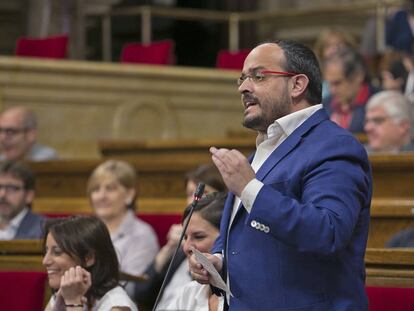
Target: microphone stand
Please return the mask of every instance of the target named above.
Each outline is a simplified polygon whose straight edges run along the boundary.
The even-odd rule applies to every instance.
[[[166,285],[166,281],[171,271],[171,269],[172,265],[180,247],[185,234],[192,215],[194,211],[195,206],[196,207],[204,192],[205,184],[201,183],[199,183],[195,192],[193,201],[191,205],[190,211],[185,222],[178,244],[171,259],[162,284],[158,294],[156,300],[152,309],[152,311],[156,311],[156,309],[158,305],[164,291]]]

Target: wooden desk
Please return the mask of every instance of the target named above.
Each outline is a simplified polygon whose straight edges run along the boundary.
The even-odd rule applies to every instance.
[[[414,198],[414,153],[402,153],[404,154],[392,155],[371,155],[369,158],[372,166],[373,182],[373,197],[395,197]]]
[[[44,271],[44,268],[42,264],[43,249],[42,248],[42,240],[17,240],[5,241],[1,240],[0,243],[0,270],[13,271]]]
[[[30,162],[29,165],[34,171],[36,175],[36,197],[86,197],[86,189],[87,181],[94,168],[104,161],[102,160],[56,160],[58,161]],[[172,197],[181,198],[185,198],[185,188],[184,181],[186,172],[195,168],[197,166],[186,163],[160,163],[148,161],[139,161],[135,160],[130,162],[136,169],[138,173],[138,182],[137,189],[139,197],[154,198]]]
[[[381,248],[385,246],[386,242],[396,233],[405,228],[414,227],[414,199],[388,198],[375,198],[372,200],[371,211],[371,215],[368,242],[368,247],[377,247]]]
[[[52,197],[48,198],[44,197],[42,198],[36,198],[33,205],[33,211],[40,214],[55,215],[63,214],[61,215],[76,214],[91,214],[92,210],[89,201],[86,197],[77,198],[73,197],[63,198]],[[137,202],[137,210],[138,214],[174,214],[181,215],[187,204],[185,199],[177,198],[139,198]]]
[[[146,161],[161,164],[178,165],[183,164],[195,166],[205,163],[212,163],[211,156],[209,149],[212,146],[219,148],[237,149],[247,156],[255,150],[255,139],[235,138],[227,138],[223,139],[203,139],[156,141],[143,142],[135,141],[109,140],[99,142],[99,147],[104,158],[112,158],[123,159],[129,161]]]
[[[366,271],[366,284],[371,286],[398,287],[414,287],[414,249],[390,249],[368,248],[366,251],[365,259]]]
[[[414,287],[414,249],[396,249],[368,248],[366,251],[365,260],[367,279],[366,278],[367,285],[378,286]],[[36,240],[26,241],[13,240],[11,241],[0,241],[0,270],[29,271],[43,271],[41,264],[42,252],[41,245],[41,241]]]

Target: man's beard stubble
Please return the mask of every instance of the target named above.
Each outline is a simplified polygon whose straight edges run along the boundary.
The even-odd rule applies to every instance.
[[[290,101],[286,93],[283,93],[281,98],[278,99],[268,105],[271,107],[270,112],[266,115],[263,109],[261,102],[256,98],[255,99],[256,104],[262,108],[261,113],[253,117],[249,118],[250,117],[245,117],[242,122],[242,125],[247,128],[255,130],[261,132],[266,132],[269,126],[274,123],[274,121],[289,114],[290,112]]]

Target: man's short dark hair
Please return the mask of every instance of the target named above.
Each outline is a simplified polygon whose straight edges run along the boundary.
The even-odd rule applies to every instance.
[[[22,181],[23,185],[26,190],[35,190],[35,176],[31,169],[30,169],[24,164],[22,162],[10,160],[5,160],[7,161],[0,162],[0,175],[9,175],[13,177]]]
[[[283,50],[286,61],[284,70],[288,72],[292,72],[305,74],[309,78],[309,83],[305,92],[305,97],[310,104],[313,105],[320,104],[322,100],[322,76],[318,61],[312,50],[308,47],[298,42],[286,40],[277,40],[273,42],[278,45]]]
[[[355,50],[351,48],[347,48],[342,48],[337,51],[327,58],[324,62],[324,66],[328,65],[326,64],[337,62],[341,64],[342,66],[344,77],[348,80],[353,78],[356,73],[363,73],[365,77],[367,72],[365,63],[362,55]],[[367,79],[367,77],[364,78]]]

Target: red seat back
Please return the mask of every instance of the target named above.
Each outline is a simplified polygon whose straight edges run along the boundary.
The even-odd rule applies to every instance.
[[[172,225],[181,223],[181,214],[142,214],[140,213],[136,215],[138,217],[152,226],[154,230],[157,235],[160,246],[162,246],[166,243],[167,239],[167,234],[171,226]],[[68,214],[59,213],[54,214],[46,214],[47,217],[64,217],[71,216]]]
[[[217,57],[216,68],[224,69],[227,69],[242,70],[244,63],[245,58],[246,58],[250,51],[250,49],[244,49],[236,52],[232,52],[227,50],[220,50]]]
[[[165,40],[163,41],[153,42],[149,45],[145,45],[140,43],[129,43],[124,45],[122,49],[120,62],[124,63],[137,63],[146,64],[163,65],[167,65],[172,64],[172,54],[174,43],[172,40]]]
[[[181,224],[181,215],[177,214],[140,214],[139,217],[144,221],[150,224],[154,229],[157,235],[160,246],[166,245],[167,240],[167,234],[170,228],[174,224]]]
[[[0,271],[0,310],[17,311],[27,310],[34,311],[42,311],[45,297],[45,288],[47,276],[46,272],[28,272]]]
[[[68,39],[68,35],[62,35],[60,36],[56,36],[45,38],[40,39],[26,38],[19,38],[16,43],[16,48],[15,55],[18,56],[39,57],[44,58],[48,58],[61,59],[66,58]]]
[[[405,288],[383,287],[379,287],[367,286],[366,291],[368,296],[369,304],[369,311],[387,311],[391,310],[406,311],[414,311],[414,288]]]

